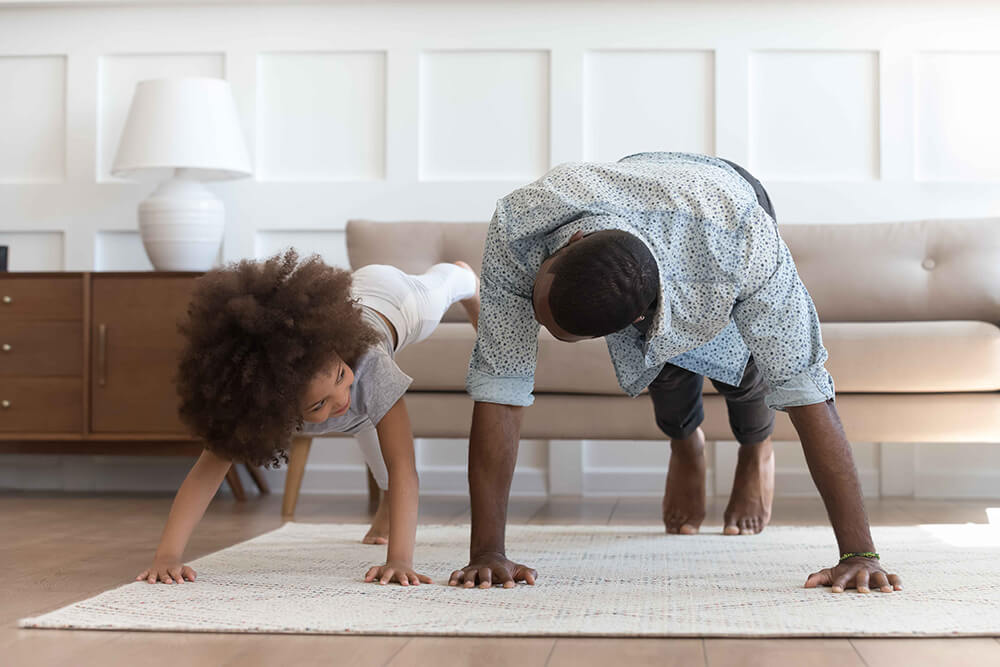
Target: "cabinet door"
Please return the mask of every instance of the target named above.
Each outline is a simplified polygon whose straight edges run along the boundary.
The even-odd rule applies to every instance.
[[[92,281],[91,430],[96,433],[139,433],[180,434],[186,432],[177,415],[178,401],[174,381],[182,340],[176,325],[185,313],[196,278],[184,276],[93,275]]]

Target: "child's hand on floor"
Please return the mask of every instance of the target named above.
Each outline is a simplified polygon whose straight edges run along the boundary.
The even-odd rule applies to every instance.
[[[178,559],[171,559],[155,558],[151,567],[138,575],[136,581],[144,580],[148,583],[153,584],[159,581],[169,584],[175,583],[194,582],[196,577],[196,572],[190,567],[185,565]]]
[[[384,565],[371,567],[365,575],[365,582],[377,583],[382,585],[396,581],[402,586],[417,585],[421,583],[433,583],[428,576],[416,573],[411,566],[403,563],[389,561]]]

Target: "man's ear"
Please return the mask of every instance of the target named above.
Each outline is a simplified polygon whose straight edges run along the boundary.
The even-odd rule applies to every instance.
[[[567,245],[571,244],[583,238],[586,235],[581,231],[576,231],[570,238],[567,243]]]

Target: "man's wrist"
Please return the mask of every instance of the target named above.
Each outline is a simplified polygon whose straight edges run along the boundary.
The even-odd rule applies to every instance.
[[[846,554],[855,554],[876,553],[877,551],[872,543],[864,546],[854,546],[849,548],[841,547],[840,549],[839,556],[842,556]]]

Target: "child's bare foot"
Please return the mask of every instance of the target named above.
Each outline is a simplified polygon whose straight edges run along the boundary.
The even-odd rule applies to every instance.
[[[384,545],[388,543],[389,531],[390,524],[389,519],[389,508],[385,492],[380,495],[380,503],[369,530],[362,540],[363,544]]]
[[[740,446],[733,487],[729,502],[724,513],[724,535],[744,535],[761,533],[770,520],[774,491],[775,462],[770,438],[757,444]]]
[[[388,531],[383,531],[375,526],[372,526],[362,540],[363,544],[374,545],[384,545],[388,544]]]
[[[705,482],[706,467],[704,452],[704,435],[700,428],[685,440],[671,440],[671,453],[662,508],[666,532],[672,534],[697,534],[706,513]]]
[[[477,329],[480,310],[480,301],[479,292],[480,280],[478,275],[476,275],[476,287],[474,295],[466,299],[460,301],[467,314],[469,320],[473,327]],[[469,264],[463,261],[457,261],[453,263],[476,274]]]

